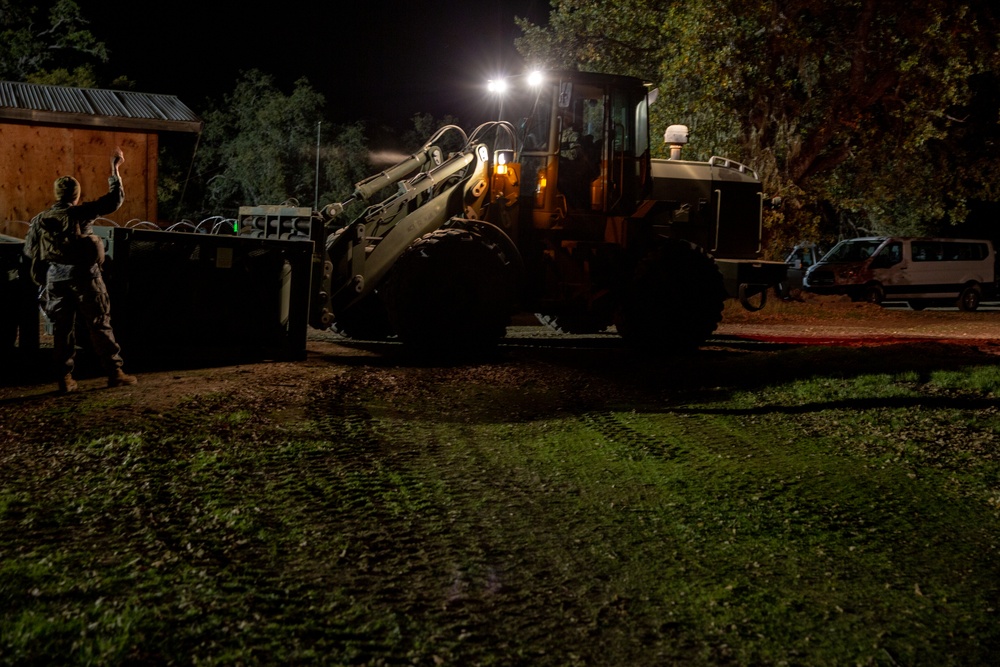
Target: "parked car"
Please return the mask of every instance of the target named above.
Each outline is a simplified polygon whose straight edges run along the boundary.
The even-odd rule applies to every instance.
[[[997,294],[997,259],[992,242],[986,240],[891,237],[866,237],[841,241],[804,275],[803,286],[807,291],[820,294],[845,294],[854,300],[881,303],[885,299],[906,300],[911,307],[918,310],[930,305],[954,305],[965,311],[976,311],[981,300],[995,298]]]
[[[785,258],[785,263],[787,267],[786,280],[780,283],[780,294],[785,298],[793,297],[803,286],[803,281],[806,271],[819,261],[826,251],[822,246],[810,243],[802,243],[796,245]]]

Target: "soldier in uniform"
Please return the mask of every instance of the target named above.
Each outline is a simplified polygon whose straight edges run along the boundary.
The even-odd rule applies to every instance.
[[[95,219],[116,211],[125,200],[119,170],[124,158],[120,148],[112,156],[108,193],[93,201],[81,203],[80,183],[71,176],[62,176],[54,182],[55,205],[33,218],[34,234],[28,233],[38,242],[40,258],[49,264],[41,297],[43,309],[53,325],[55,363],[61,393],[77,391],[77,384],[73,378],[76,334],[74,325],[78,313],[86,324],[95,350],[108,372],[108,387],[136,384],[137,378],[122,371],[122,358],[110,322],[110,299],[100,271],[104,256],[103,242],[91,232]]]

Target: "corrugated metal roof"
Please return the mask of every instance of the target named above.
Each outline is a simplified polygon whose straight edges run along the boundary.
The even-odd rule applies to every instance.
[[[89,89],[0,81],[0,118],[86,125],[114,126],[183,131],[199,131],[202,121],[175,96],[97,89]]]

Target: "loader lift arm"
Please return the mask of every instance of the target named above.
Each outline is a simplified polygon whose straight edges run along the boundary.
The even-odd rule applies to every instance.
[[[285,229],[290,236],[309,237],[314,243],[314,269],[310,303],[310,326],[322,329],[354,319],[352,313],[364,311],[364,319],[379,319],[368,306],[380,297],[374,293],[384,286],[401,257],[422,237],[449,227],[459,228],[481,240],[475,230],[484,230],[488,247],[503,247],[507,257],[517,253],[511,241],[486,221],[492,209],[516,207],[517,195],[501,192],[498,198],[491,199],[491,191],[496,189],[492,155],[483,137],[488,133],[506,137],[508,143],[513,143],[513,130],[507,123],[491,122],[477,128],[469,137],[458,126],[441,127],[420,150],[389,168],[355,184],[354,192],[347,200],[326,206],[321,212],[277,207],[246,207],[240,209],[240,220],[259,235],[272,235],[276,229]],[[437,144],[448,132],[458,133],[463,147],[446,158]],[[340,219],[350,203],[377,200],[352,221],[342,225]],[[448,244],[460,234],[450,234]],[[385,309],[380,303],[374,310]],[[389,187],[395,190],[384,196]]]
[[[476,211],[482,207],[482,199],[487,178],[488,148],[481,144],[470,149],[456,154],[439,165],[400,183],[398,192],[379,203],[368,208],[359,218],[331,236],[327,245],[327,254],[333,266],[330,285],[330,311],[336,313],[364,297],[377,287],[399,256],[411,243],[425,234],[442,226],[447,219],[462,212],[466,208]]]

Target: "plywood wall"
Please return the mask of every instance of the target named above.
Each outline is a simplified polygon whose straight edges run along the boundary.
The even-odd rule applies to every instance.
[[[133,220],[157,221],[157,199],[156,192],[158,136],[150,133],[18,124],[0,124],[0,233],[18,237],[24,237],[27,222],[38,212],[50,206],[53,201],[52,183],[60,176],[71,175],[81,182],[84,200],[94,199],[107,192],[111,156],[116,146],[121,148],[126,160],[120,169],[126,196],[123,207],[107,218],[122,226]]]

